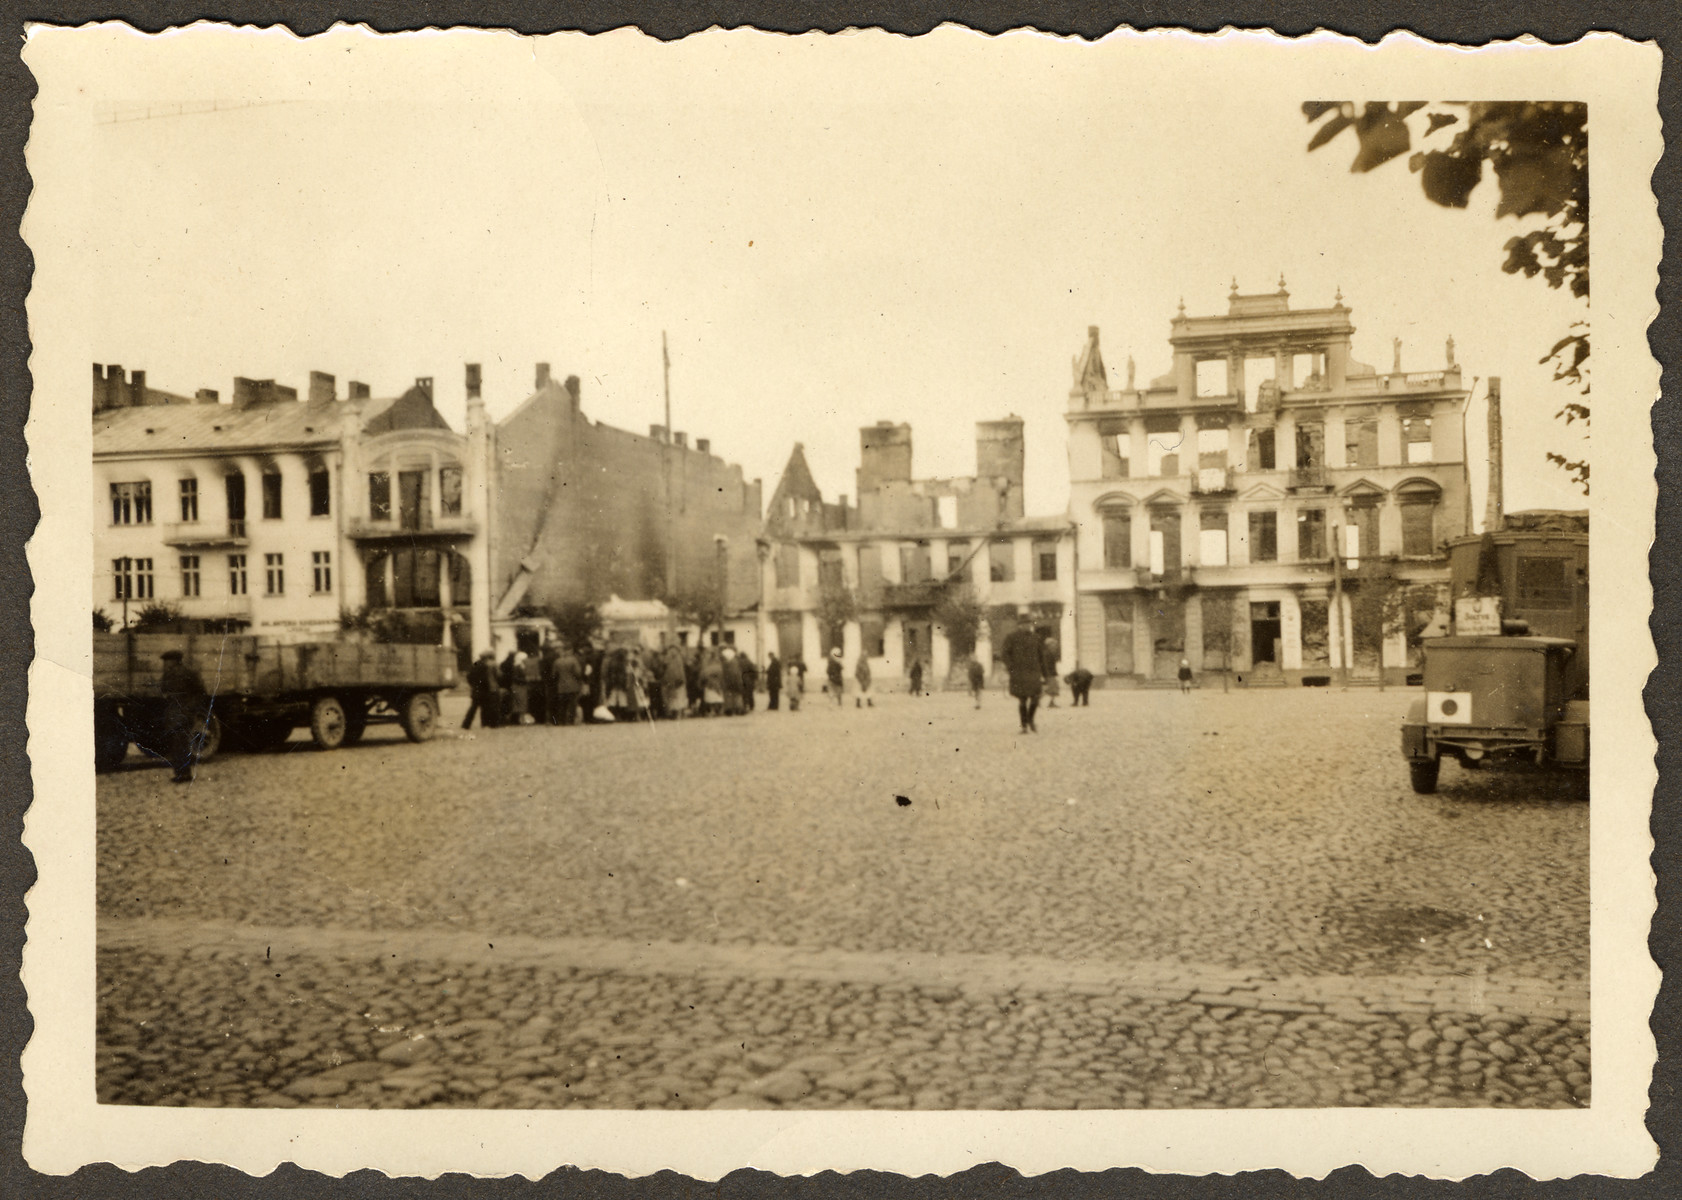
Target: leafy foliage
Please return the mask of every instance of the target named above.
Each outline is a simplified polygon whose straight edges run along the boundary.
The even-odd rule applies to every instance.
[[[114,620],[101,609],[96,608],[92,612],[93,631],[97,633],[109,633],[113,631],[115,624]]]
[[[569,601],[548,607],[546,614],[555,626],[558,638],[576,652],[582,652],[588,648],[592,639],[600,635],[603,625],[601,614],[596,604],[585,601]]]
[[[945,633],[954,659],[966,657],[973,654],[978,639],[981,623],[985,614],[982,606],[966,583],[946,586],[933,612],[933,620]]]
[[[132,623],[132,628],[138,631],[165,631],[174,630],[184,620],[184,615],[179,609],[165,603],[154,603],[147,605],[140,610]]]
[[[817,620],[834,644],[841,644],[844,626],[857,618],[858,606],[856,594],[843,582],[827,576],[822,580],[818,597]]]
[[[1550,288],[1563,288],[1586,303],[1590,294],[1587,105],[1574,102],[1367,103],[1359,108],[1347,101],[1316,101],[1302,105],[1308,123],[1322,122],[1308,144],[1309,152],[1329,143],[1347,129],[1353,130],[1358,149],[1350,170],[1363,173],[1411,151],[1414,141],[1410,120],[1423,119],[1422,139],[1453,129],[1447,145],[1413,152],[1407,160],[1428,199],[1445,207],[1466,208],[1488,165],[1500,191],[1496,217],[1543,217],[1544,223],[1506,241],[1503,272],[1542,278]],[[1587,321],[1577,321],[1539,362],[1554,362],[1554,378],[1589,395],[1590,332]],[[1567,470],[1584,493],[1588,493],[1589,464],[1550,452],[1546,458]],[[1567,423],[1590,420],[1588,405],[1573,401],[1556,414]]]
[[[365,605],[355,610],[341,609],[339,627],[344,632],[361,633],[376,643],[397,644],[439,645],[443,643],[444,619],[442,612],[424,612],[416,613],[387,609],[375,609]]]

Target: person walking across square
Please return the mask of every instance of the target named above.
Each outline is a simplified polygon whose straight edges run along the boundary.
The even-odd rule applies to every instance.
[[[1030,626],[1028,612],[1024,607],[1019,613],[1019,623],[1003,643],[1001,654],[1009,675],[1009,688],[1011,695],[1017,698],[1022,733],[1037,732],[1035,720],[1042,687],[1042,654],[1039,639]]]
[[[981,702],[986,680],[985,669],[979,659],[972,655],[969,660],[967,669],[969,686],[976,710],[981,707]]]

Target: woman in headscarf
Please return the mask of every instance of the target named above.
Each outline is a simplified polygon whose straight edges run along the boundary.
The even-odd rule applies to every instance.
[[[702,710],[705,715],[718,715],[723,711],[724,691],[722,664],[717,651],[709,648],[704,654],[701,662],[700,677],[702,692]]]
[[[666,715],[667,719],[675,719],[682,714],[687,706],[687,692],[685,663],[681,647],[674,642],[667,646],[662,657],[662,674],[661,683]]]

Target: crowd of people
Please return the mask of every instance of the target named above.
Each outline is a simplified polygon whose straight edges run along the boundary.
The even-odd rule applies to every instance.
[[[467,671],[471,702],[462,727],[470,728],[477,717],[483,727],[542,724],[557,725],[740,715],[754,711],[761,686],[770,710],[780,709],[786,693],[789,708],[797,711],[804,688],[805,665],[798,661],[784,664],[771,653],[762,672],[750,657],[729,646],[710,647],[671,645],[655,650],[638,645],[608,646],[596,640],[581,652],[551,636],[535,654],[513,649],[499,662],[487,650]]]
[[[806,691],[807,664],[799,658],[783,662],[775,652],[768,655],[763,668],[731,646],[668,646],[608,645],[596,638],[581,652],[551,634],[535,653],[513,649],[499,663],[492,652],[485,651],[467,672],[471,700],[462,727],[470,729],[477,717],[482,726],[561,725],[744,715],[754,711],[761,690],[768,710],[798,711]],[[1017,699],[1022,732],[1036,732],[1036,715],[1041,702],[1055,708],[1059,695],[1059,642],[1051,632],[1023,623],[1004,640],[999,656],[1008,674],[1010,694]],[[839,708],[850,691],[856,708],[875,707],[870,659],[861,652],[849,673],[841,648],[835,648],[825,657],[820,690]],[[982,663],[970,656],[965,668],[975,708],[980,708],[988,674]],[[1070,686],[1073,704],[1088,704],[1093,674],[1079,667],[1063,680]],[[924,664],[917,658],[907,668],[911,695],[924,696]]]

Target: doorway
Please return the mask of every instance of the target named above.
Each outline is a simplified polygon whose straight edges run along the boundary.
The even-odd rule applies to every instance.
[[[1252,602],[1250,605],[1251,653],[1252,665],[1267,663],[1279,665],[1282,655],[1282,627],[1279,601]]]

